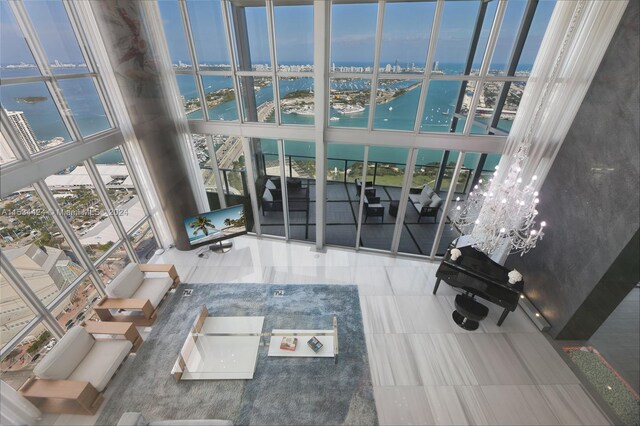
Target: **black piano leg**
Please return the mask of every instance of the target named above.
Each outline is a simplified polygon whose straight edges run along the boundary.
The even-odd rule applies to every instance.
[[[435,295],[437,292],[441,279],[439,277],[436,281],[435,286],[434,284],[433,294]]]
[[[509,310],[505,308],[499,319],[497,323],[498,326],[501,326],[507,316],[509,312]]]

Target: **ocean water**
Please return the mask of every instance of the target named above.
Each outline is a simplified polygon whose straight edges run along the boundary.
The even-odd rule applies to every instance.
[[[10,111],[23,111],[38,140],[49,140],[59,136],[67,142],[71,139],[44,83],[39,83],[0,86],[0,99],[4,108]],[[73,79],[73,84],[66,83],[62,88],[66,99],[82,133],[88,135],[108,128],[108,122],[92,81],[87,78]],[[421,131],[448,133],[461,83],[454,81],[432,81],[429,86],[424,114],[421,118]],[[410,130],[414,127],[420,92],[419,86],[390,101],[376,106],[374,129]],[[363,112],[352,114],[342,114],[330,109],[330,127],[367,128],[369,109],[368,103]],[[379,147],[370,151],[370,161],[404,164],[406,160],[406,149]],[[348,145],[329,145],[329,157],[361,161],[363,156],[363,147]],[[279,79],[281,97],[298,90],[313,90],[313,78]],[[208,110],[210,117],[221,120],[238,120],[236,101],[228,101]],[[198,96],[194,78],[189,75],[177,75],[179,91],[185,99],[192,99]],[[332,88],[352,90],[370,89],[370,80],[366,79],[331,80]],[[223,76],[206,76],[203,81],[206,92],[232,87],[232,78]],[[286,155],[314,157],[316,152],[312,143],[287,143]],[[282,121],[286,124],[313,125],[313,116],[293,114],[282,114]],[[438,151],[420,150],[418,164],[426,164],[439,161],[442,153]],[[256,101],[258,105],[273,99],[273,86],[269,84],[256,92]],[[3,77],[35,75],[38,70],[30,69],[2,69]],[[122,162],[121,155],[110,152],[97,157],[98,162],[112,163]],[[385,87],[394,88],[413,86],[415,80],[388,81],[381,80]],[[459,74],[463,66],[454,64],[443,64],[440,68],[451,74]],[[277,153],[275,141],[263,140],[263,150],[267,153]],[[25,97],[41,97],[45,100],[32,103],[21,101]],[[189,113],[189,119],[202,119],[202,110]],[[501,127],[507,130],[511,127],[511,121],[501,121]],[[472,167],[473,156],[467,155],[465,166]],[[464,125],[463,119],[456,127],[460,132]],[[473,128],[475,132],[481,133],[481,129]],[[362,145],[368,142],[363,138]]]
[[[427,96],[424,114],[421,121],[421,131],[430,132],[448,133],[451,123],[461,83],[457,81],[439,81],[431,81]],[[376,106],[374,121],[374,129],[413,130],[420,94],[420,85],[402,95],[386,103]],[[362,112],[351,114],[340,114],[335,109],[330,109],[330,117],[338,118],[330,121],[330,127],[367,128],[370,105],[366,104]],[[406,162],[408,150],[391,147],[377,147],[370,150],[369,161],[375,161],[402,164]],[[328,157],[358,161],[362,161],[364,150],[363,146],[330,144],[328,148]],[[313,78],[300,78],[296,79],[279,79],[281,97],[298,90],[313,90]],[[313,143],[285,143],[285,155],[315,158],[315,149]],[[331,80],[331,88],[343,90],[370,90],[370,79],[351,79],[349,80]],[[237,117],[235,102],[230,101],[209,109],[209,117],[216,117],[226,120],[232,120]],[[193,77],[180,75],[178,79],[179,88],[185,99],[196,97],[197,93]],[[419,150],[417,165],[423,165],[441,161],[442,151],[435,150]],[[212,91],[231,87],[232,83],[227,77],[215,76],[207,79],[205,88]],[[313,116],[290,114],[282,114],[282,121],[286,124],[313,125]],[[273,87],[269,84],[256,92],[257,105],[273,99]],[[265,154],[277,155],[277,145],[275,140],[262,139],[262,149]],[[388,81],[385,87],[396,88],[406,88],[416,84],[416,80]],[[478,157],[476,154],[466,154],[464,163],[464,167],[474,167]],[[500,156],[490,156],[485,165],[485,169],[493,169]],[[463,67],[445,63],[448,73],[460,73]],[[344,167],[344,162],[329,159],[328,167]],[[188,115],[190,119],[202,119],[202,111],[196,111]],[[460,120],[457,126],[457,132],[461,133],[464,126],[464,120]],[[502,128],[509,129],[511,122],[500,122]],[[455,162],[458,154],[449,156],[449,162]],[[481,133],[481,129],[474,126],[474,133]],[[362,139],[362,144],[366,145],[366,139]]]
[[[25,116],[38,140],[46,141],[60,136],[65,141],[70,141],[71,138],[53,101],[47,86],[42,82],[20,84],[0,86],[0,101],[3,108],[9,111],[23,111]],[[80,78],[71,80],[60,80],[60,87],[69,106],[69,111],[75,118],[81,133],[85,136],[90,135],[109,128],[109,123],[91,78]],[[3,69],[3,77],[27,76],[37,74],[35,69]],[[26,97],[40,97],[44,100],[31,103],[20,100]]]

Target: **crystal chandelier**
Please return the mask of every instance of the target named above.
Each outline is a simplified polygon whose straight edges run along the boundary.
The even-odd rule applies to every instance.
[[[452,224],[463,234],[471,234],[474,248],[489,255],[506,246],[509,254],[519,253],[524,254],[536,246],[537,241],[543,237],[546,224],[543,220],[536,228],[537,205],[539,201],[539,194],[535,189],[536,175],[532,177],[529,183],[525,185],[521,176],[523,170],[522,166],[526,160],[528,152],[528,145],[522,144],[514,155],[514,159],[503,181],[494,180],[498,175],[497,166],[492,178],[487,181],[480,179],[468,196],[464,203],[460,203],[460,198],[456,197],[457,205],[451,212],[450,216]]]
[[[532,143],[534,129],[539,127],[545,111],[543,107],[551,95],[553,86],[559,77],[565,53],[583,10],[588,3],[583,1],[577,5],[548,79],[544,84],[541,95],[537,102],[532,118],[512,157],[506,174],[498,175],[498,166],[488,182],[479,181],[463,203],[458,196],[456,206],[449,214],[453,226],[464,235],[471,235],[472,245],[476,249],[489,255],[504,249],[507,255],[518,253],[522,255],[535,247],[538,240],[542,239],[546,224],[543,220],[537,227],[535,219],[538,214],[539,195],[535,188],[537,178],[535,174],[526,185],[522,177]]]

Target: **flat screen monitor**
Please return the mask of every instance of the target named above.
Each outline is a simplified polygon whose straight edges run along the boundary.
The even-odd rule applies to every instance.
[[[188,235],[191,246],[207,243],[215,243],[247,233],[246,226],[246,218],[243,204],[234,206],[205,213],[184,219],[184,225]]]

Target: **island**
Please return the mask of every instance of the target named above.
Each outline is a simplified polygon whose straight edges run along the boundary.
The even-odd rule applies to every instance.
[[[27,97],[16,97],[15,100],[16,102],[23,103],[33,104],[45,101],[49,98],[42,96],[29,96]]]

